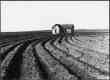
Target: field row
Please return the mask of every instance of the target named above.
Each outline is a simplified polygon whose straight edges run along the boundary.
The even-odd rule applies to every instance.
[[[109,57],[106,53],[94,50],[95,49],[88,48],[85,46],[79,44],[85,43],[84,42],[74,38],[75,37],[68,36],[70,37],[56,37],[37,39],[30,39],[18,41],[15,41],[8,44],[9,43],[5,43],[5,44],[0,46],[0,70],[0,80],[109,80]]]

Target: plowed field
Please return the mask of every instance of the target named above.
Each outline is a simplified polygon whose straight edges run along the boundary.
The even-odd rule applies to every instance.
[[[5,40],[0,40],[0,80],[109,80],[109,34],[107,33],[108,34],[94,35],[82,35],[76,36],[78,35],[63,37],[59,36],[55,36],[38,38],[34,37],[35,38],[29,38],[25,39],[4,41]]]

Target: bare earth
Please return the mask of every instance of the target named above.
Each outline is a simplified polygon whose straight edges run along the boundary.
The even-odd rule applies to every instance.
[[[47,37],[40,39],[36,38],[23,40],[15,40],[10,42],[10,40],[7,42],[3,43],[1,39],[0,46],[0,80],[109,80],[109,35],[107,32],[106,34],[86,35],[77,35],[65,37],[62,37],[62,41],[60,36],[54,37],[56,36],[45,38]]]

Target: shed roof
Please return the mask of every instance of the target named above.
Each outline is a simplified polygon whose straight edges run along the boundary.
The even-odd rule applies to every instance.
[[[66,28],[74,28],[74,24],[61,24],[61,27]]]
[[[54,28],[55,26],[59,26],[61,28],[74,28],[74,24],[56,24],[52,27]]]

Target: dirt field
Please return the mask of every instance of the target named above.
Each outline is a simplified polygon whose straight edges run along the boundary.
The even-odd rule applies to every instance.
[[[109,33],[105,33],[101,32],[101,34],[94,32],[94,34],[88,34],[84,33],[83,35],[80,33],[66,37],[54,36],[49,33],[45,34],[44,33],[39,35],[34,33],[34,35],[32,32],[33,37],[22,38],[24,37],[20,38],[21,39],[17,38],[17,40],[15,37],[8,39],[4,37],[4,39],[1,38],[0,45],[0,80],[109,80]],[[61,39],[62,37],[62,41]]]

